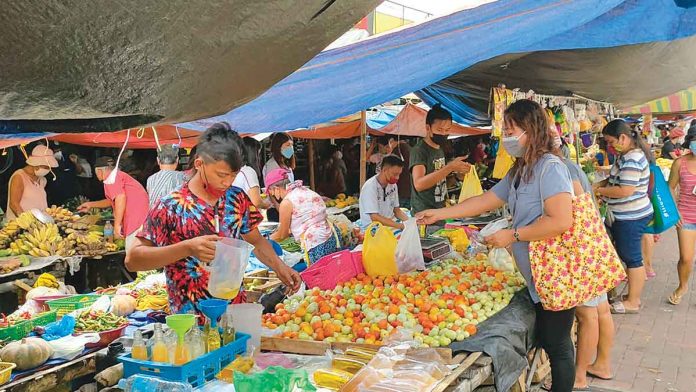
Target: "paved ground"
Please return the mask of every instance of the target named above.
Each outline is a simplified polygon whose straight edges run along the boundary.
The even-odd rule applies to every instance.
[[[676,307],[667,303],[666,299],[676,286],[677,279],[676,266],[678,255],[676,232],[672,230],[662,236],[661,241],[656,244],[654,259],[654,268],[658,276],[648,281],[643,296],[643,307],[638,315],[615,315],[614,320],[617,330],[612,362],[614,366],[615,378],[610,381],[593,379],[590,384],[593,390],[644,391],[696,392],[696,287],[692,278],[689,293],[683,297],[682,303]]]

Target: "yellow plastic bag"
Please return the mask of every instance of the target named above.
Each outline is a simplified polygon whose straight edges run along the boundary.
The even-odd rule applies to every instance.
[[[395,256],[397,244],[397,240],[390,228],[384,226],[378,222],[372,222],[366,229],[362,253],[362,259],[366,274],[372,277],[396,275],[398,271]],[[373,235],[372,229],[376,227],[376,231]]]
[[[514,159],[505,149],[502,142],[499,143],[499,147],[495,161],[492,176],[493,178],[500,179],[504,178],[505,176],[512,167],[514,163]]]
[[[483,190],[475,167],[473,165],[469,172],[464,176],[463,181],[461,186],[461,190],[459,198],[459,203],[472,197],[478,196],[483,194]]]

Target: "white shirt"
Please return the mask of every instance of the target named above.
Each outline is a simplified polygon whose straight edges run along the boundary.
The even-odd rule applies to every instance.
[[[399,207],[398,188],[397,184],[389,184],[384,188],[377,180],[377,174],[366,181],[361,190],[359,200],[360,217],[363,224],[367,224],[372,221],[370,215],[376,213],[381,215],[389,219],[395,220],[394,209]]]
[[[272,156],[266,163],[262,169],[262,173],[264,181],[268,173],[273,170],[276,169],[280,168],[280,166],[277,162]],[[288,170],[289,172],[288,178],[290,182],[294,182],[294,174],[292,170]]]
[[[259,182],[258,176],[256,172],[252,167],[248,166],[243,166],[240,170],[235,179],[232,185],[241,189],[248,195],[249,194],[249,190],[255,187],[260,187]]]

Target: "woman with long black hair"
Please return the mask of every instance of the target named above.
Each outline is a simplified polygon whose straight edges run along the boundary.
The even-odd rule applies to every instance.
[[[242,166],[232,185],[242,189],[248,195],[252,202],[257,208],[266,209],[270,207],[270,203],[265,200],[261,197],[261,193],[259,179],[260,156],[259,155],[261,146],[260,142],[255,139],[250,137],[245,137],[242,144],[243,160],[244,166]]]
[[[512,213],[512,228],[500,231],[486,238],[487,243],[499,249],[511,246],[517,266],[527,282],[527,287],[535,304],[537,340],[550,357],[554,392],[568,392],[573,390],[575,373],[573,345],[570,334],[575,314],[575,308],[559,311],[544,310],[536,291],[531,271],[529,242],[553,238],[567,231],[573,224],[572,207],[573,184],[568,169],[562,161],[549,131],[550,125],[546,113],[538,103],[526,99],[517,101],[509,106],[504,113],[503,146],[512,156],[517,158],[513,167],[505,177],[489,191],[480,196],[471,198],[455,206],[434,210],[426,210],[416,215],[420,223],[428,224],[453,218],[473,217],[501,207],[507,203]]]

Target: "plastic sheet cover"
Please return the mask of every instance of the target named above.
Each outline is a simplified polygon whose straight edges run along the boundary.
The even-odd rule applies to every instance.
[[[523,371],[528,366],[527,353],[533,346],[535,330],[535,309],[527,288],[519,291],[505,308],[479,325],[477,334],[461,342],[453,342],[450,346],[454,354],[462,351],[471,352],[483,352],[492,358],[495,386],[498,391],[508,391],[517,380]]]

